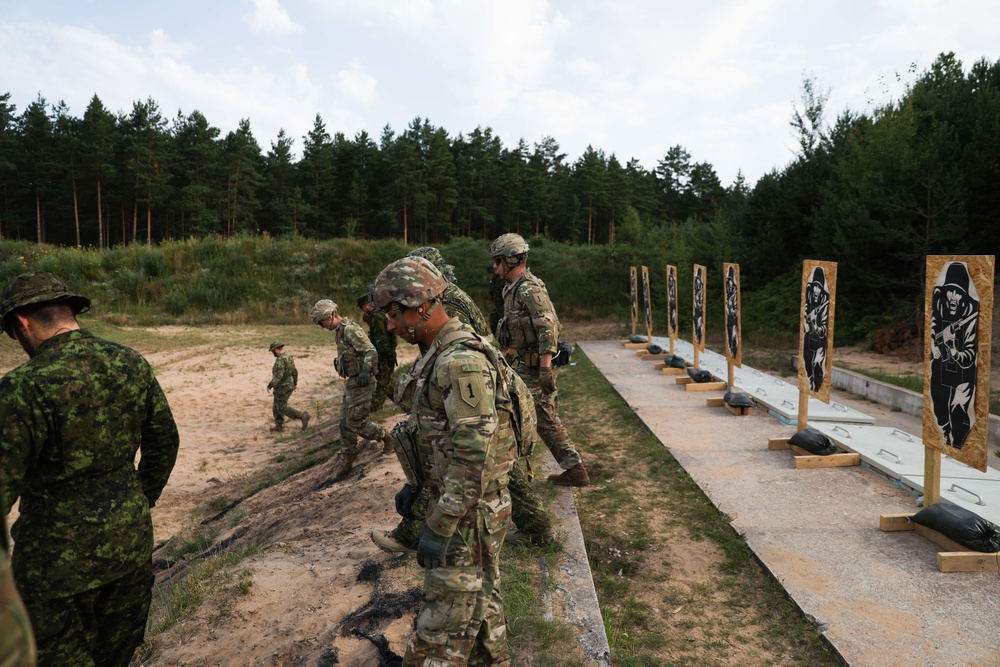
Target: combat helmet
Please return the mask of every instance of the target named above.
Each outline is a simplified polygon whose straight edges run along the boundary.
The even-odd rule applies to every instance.
[[[521,235],[514,233],[507,233],[500,236],[493,241],[489,248],[489,255],[494,258],[501,257],[515,257],[529,252],[529,246]]]
[[[76,315],[89,310],[91,303],[90,299],[81,295],[74,294],[60,278],[49,272],[33,272],[19,275],[6,285],[0,293],[0,327],[12,337],[12,332],[8,329],[11,322],[10,316],[17,311],[33,305],[66,301]]]
[[[433,265],[439,269],[442,274],[449,283],[455,284],[458,281],[454,273],[455,266],[447,264],[440,251],[434,247],[424,246],[411,251],[406,255],[409,257],[421,257],[430,261]]]
[[[323,299],[315,303],[310,312],[310,318],[315,324],[319,324],[332,315],[336,317],[339,315],[339,308],[336,303],[329,299]]]
[[[387,265],[377,277],[373,286],[372,295],[375,306],[381,310],[387,310],[394,303],[408,307],[414,308],[441,295],[447,286],[447,281],[439,270],[429,261],[421,257],[407,256]]]

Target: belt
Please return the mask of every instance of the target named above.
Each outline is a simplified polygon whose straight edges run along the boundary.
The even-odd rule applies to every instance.
[[[525,365],[531,368],[536,368],[540,366],[540,355],[536,352],[519,352],[519,355],[524,362]]]

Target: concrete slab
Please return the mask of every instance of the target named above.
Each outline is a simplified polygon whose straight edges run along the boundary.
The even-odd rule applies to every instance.
[[[790,452],[767,450],[768,437],[789,437],[795,429],[758,410],[741,417],[705,405],[704,396],[677,390],[672,378],[665,377],[615,342],[584,342],[578,344],[620,394],[732,523],[748,545],[847,661],[854,667],[939,667],[1000,665],[1000,578],[994,573],[940,573],[934,565],[938,547],[914,532],[888,533],[878,530],[879,515],[916,511],[913,495],[863,467],[795,470]],[[875,417],[877,424],[920,434],[919,418],[836,392],[836,401]]]

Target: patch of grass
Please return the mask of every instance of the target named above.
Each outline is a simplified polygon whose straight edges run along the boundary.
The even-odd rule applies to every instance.
[[[212,545],[218,533],[217,529],[203,528],[177,541],[171,541],[166,547],[166,556],[169,561],[175,561],[188,554],[195,553],[202,553]]]

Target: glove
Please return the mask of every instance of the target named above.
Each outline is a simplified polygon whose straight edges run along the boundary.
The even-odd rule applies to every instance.
[[[417,563],[428,570],[446,566],[446,555],[451,538],[438,535],[425,524],[421,529],[418,539]]]
[[[371,372],[366,368],[361,371],[355,378],[358,386],[362,387],[366,387],[369,385],[371,378]]]
[[[413,520],[416,518],[413,512],[413,507],[418,495],[418,490],[409,484],[405,484],[395,496],[395,507],[397,512],[402,518]]]
[[[547,396],[555,392],[556,390],[553,374],[551,367],[539,367],[539,383],[543,394]]]

